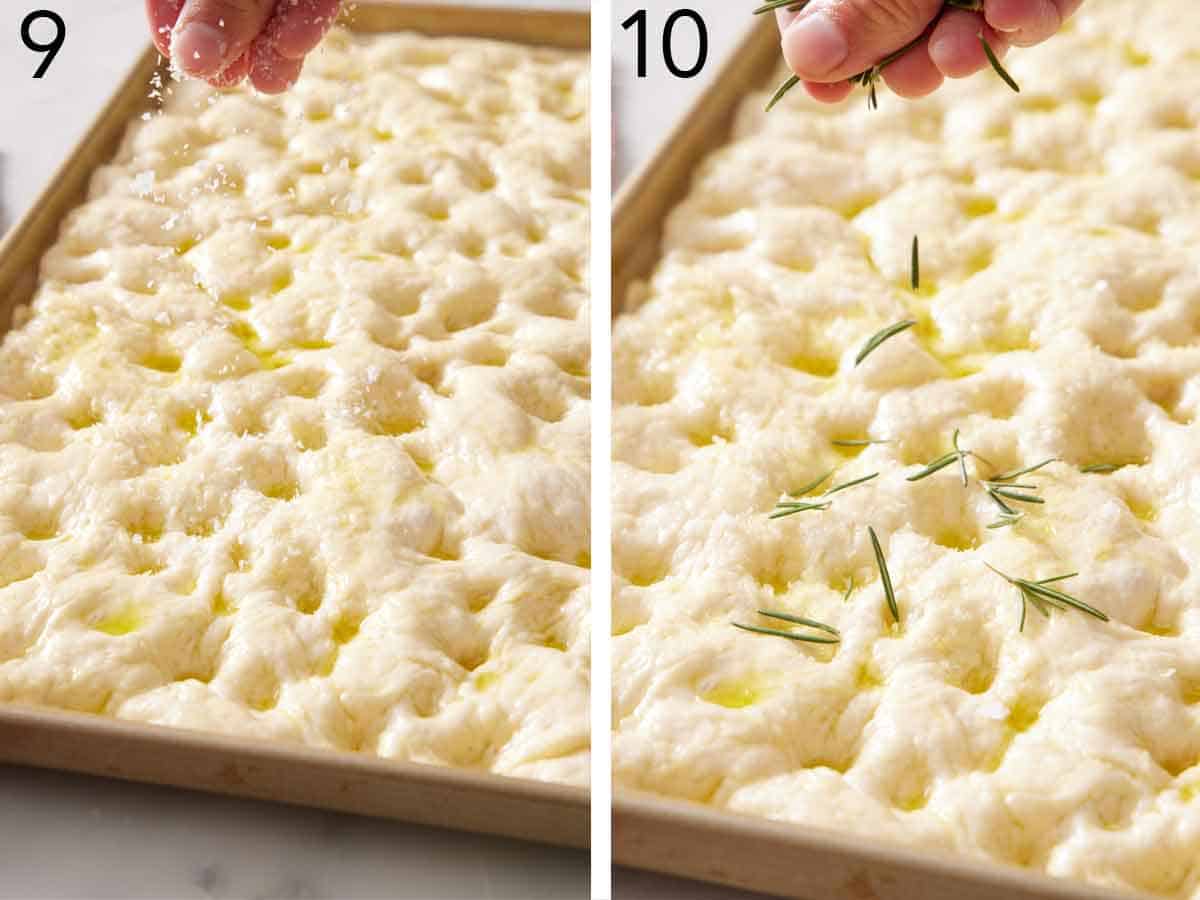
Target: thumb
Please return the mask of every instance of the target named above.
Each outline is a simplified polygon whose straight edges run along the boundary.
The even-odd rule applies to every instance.
[[[186,0],[173,33],[171,43],[172,60],[179,69],[189,76],[207,78],[217,75],[246,52],[272,15],[277,0]]]
[[[828,83],[842,81],[871,67],[882,59],[918,38],[943,9],[943,0],[813,0],[789,21],[781,19],[783,54],[790,68],[804,81]]]

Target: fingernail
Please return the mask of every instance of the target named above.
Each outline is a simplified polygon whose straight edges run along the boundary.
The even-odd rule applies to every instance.
[[[848,42],[840,26],[825,11],[817,11],[794,22],[785,32],[783,41],[785,57],[793,70],[802,75],[815,78],[828,74],[844,63],[849,54]]]
[[[228,50],[228,43],[220,30],[201,22],[192,21],[185,24],[173,38],[172,45],[174,61],[183,72],[192,76],[205,77],[217,74],[225,65],[225,55]]]

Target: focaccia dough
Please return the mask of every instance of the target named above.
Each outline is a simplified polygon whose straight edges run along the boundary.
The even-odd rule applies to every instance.
[[[587,780],[588,707],[588,60],[584,54],[482,41],[335,32],[309,60],[299,85],[279,99],[188,85],[161,85],[163,111],[135,124],[45,258],[36,299],[0,349],[0,701],[34,703],[155,723],[376,753],[385,757],[577,783]]]
[[[822,107],[794,92],[768,115],[762,110],[774,82],[745,100],[731,141],[701,165],[689,196],[668,219],[661,260],[648,283],[634,288],[615,331],[615,770],[618,783],[753,815],[853,832],[862,839],[947,848],[1066,876],[1181,898],[1200,897],[1200,50],[1200,5],[1179,1],[1089,0],[1060,37],[1007,58],[1020,95],[987,71],[912,104],[884,94],[874,112],[860,93],[839,107]],[[1031,478],[1046,499],[1013,528],[988,530],[998,511],[977,482],[964,489],[956,466],[916,483],[905,479],[948,450],[958,428],[973,477],[1060,458]],[[1080,573],[1061,587],[1112,616],[1108,624],[1078,612],[1036,613],[1019,633],[1020,595],[983,563],[1020,578]],[[735,630],[731,621],[762,625],[761,607],[809,616],[840,628],[843,643],[827,650]],[[774,503],[836,465],[839,483],[878,471],[878,480],[836,495],[831,508],[770,522]],[[866,527],[879,533],[897,591],[903,627],[892,629]],[[878,330],[911,316],[919,322],[854,367],[857,351]],[[921,237],[923,289],[908,288],[912,235]],[[1116,474],[1083,474],[1081,466],[1125,464]],[[833,440],[887,440],[865,448],[834,446]]]

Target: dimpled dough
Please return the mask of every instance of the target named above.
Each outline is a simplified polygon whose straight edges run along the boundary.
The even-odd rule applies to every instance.
[[[379,754],[391,758],[582,784],[587,774],[588,394],[588,144],[586,55],[494,43],[400,35],[357,37],[338,31],[313,55],[297,88],[279,99],[185,85],[170,87],[163,112],[135,124],[45,258],[36,297],[0,350],[0,701],[41,704],[140,721]]]
[[[661,261],[647,284],[636,286],[615,331],[615,770],[619,783],[743,813],[983,856],[1064,876],[1176,897],[1200,897],[1200,430],[1200,140],[1200,7],[1192,3],[1089,0],[1063,36],[1008,58],[1020,95],[986,72],[913,104],[886,95],[873,113],[860,93],[844,107],[821,108],[796,93],[764,115],[765,89],[744,101],[731,142],[701,165],[690,195],[668,219]],[[1031,478],[1047,501],[1011,529],[989,530],[997,511],[977,482],[964,490],[955,466],[917,483],[904,479],[950,448],[953,430],[991,465],[972,459],[972,475],[1061,458]],[[1062,587],[1112,616],[1108,624],[1074,611],[1030,616],[1022,635],[1018,592],[983,566],[985,561],[1019,578],[1081,573]],[[810,616],[841,629],[842,644],[825,650],[737,631],[730,621],[767,625],[754,611],[766,607]],[[774,503],[836,465],[838,482],[880,471],[877,481],[837,495],[831,509],[769,522]],[[897,589],[903,627],[892,630],[866,528],[879,532]],[[854,367],[856,352],[875,331],[910,316],[920,323]],[[912,234],[922,238],[922,290],[907,288]],[[1129,463],[1114,475],[1081,474],[1081,465]],[[869,438],[890,443],[838,450],[830,441]]]

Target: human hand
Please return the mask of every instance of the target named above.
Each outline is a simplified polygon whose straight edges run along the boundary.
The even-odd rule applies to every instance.
[[[983,0],[980,11],[958,8],[940,0],[812,0],[800,12],[789,12],[786,7],[777,12],[785,60],[813,97],[824,102],[840,102],[854,89],[847,79],[874,66],[878,61],[914,42],[913,46],[882,70],[883,79],[894,93],[907,98],[920,98],[939,88],[945,78],[963,78],[989,65],[980,36],[1000,58],[1010,46],[1031,46],[1052,37],[1083,0]]]
[[[201,78],[218,87],[231,87],[248,78],[258,91],[278,94],[291,86],[299,76],[305,56],[316,47],[334,21],[340,8],[340,0],[145,0],[155,47],[185,75]]]

